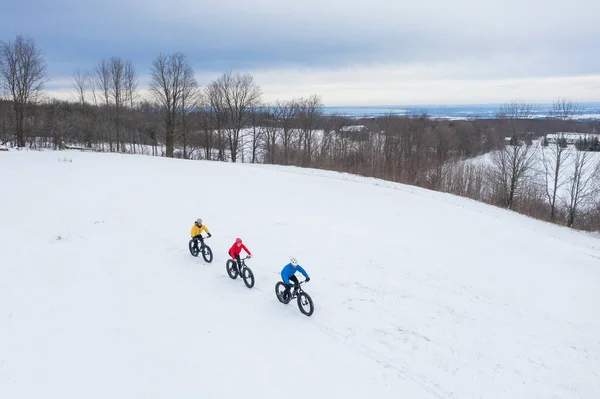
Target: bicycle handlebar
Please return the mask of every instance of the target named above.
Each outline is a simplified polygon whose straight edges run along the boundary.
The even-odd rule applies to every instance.
[[[240,260],[245,260],[251,257],[249,256],[245,256],[247,257],[240,257]],[[234,258],[231,258],[231,260],[235,260],[234,261],[238,259]]]

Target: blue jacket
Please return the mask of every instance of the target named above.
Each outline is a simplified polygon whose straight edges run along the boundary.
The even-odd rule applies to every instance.
[[[285,284],[290,284],[289,279],[292,275],[293,275],[298,271],[303,274],[305,278],[309,278],[309,277],[306,271],[299,265],[295,267],[290,264],[292,263],[287,263],[289,264],[285,265],[281,272],[281,276]]]

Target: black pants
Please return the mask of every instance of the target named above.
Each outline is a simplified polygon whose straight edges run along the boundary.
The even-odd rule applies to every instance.
[[[232,254],[228,252],[229,256],[234,256],[237,262],[237,266],[238,270],[238,272],[241,267],[241,259],[239,254],[237,255],[232,255]]]
[[[198,249],[198,241],[200,241],[203,245],[203,237],[200,235],[193,237],[194,244],[194,248],[197,249]]]
[[[284,281],[285,289],[284,294],[286,297],[290,294],[290,290],[292,286],[291,284],[285,284],[285,282]],[[299,281],[296,276],[293,275],[289,277],[289,280],[295,284],[295,285],[299,285]]]

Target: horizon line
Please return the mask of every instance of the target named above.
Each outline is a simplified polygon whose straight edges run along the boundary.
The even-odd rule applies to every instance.
[[[323,108],[386,108],[391,107],[396,108],[401,107],[405,108],[428,107],[440,107],[463,106],[495,106],[513,103],[513,101],[506,101],[502,102],[494,102],[472,103],[453,103],[437,104],[433,103],[423,104],[392,104],[370,105],[324,105]],[[514,102],[518,103],[540,105],[547,105],[551,106],[555,103],[550,102],[520,101],[515,100]],[[580,105],[589,104],[600,105],[600,101],[573,101],[572,102]]]

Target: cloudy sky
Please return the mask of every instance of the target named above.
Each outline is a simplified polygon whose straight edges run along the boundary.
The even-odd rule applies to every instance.
[[[327,106],[497,103],[513,100],[551,102],[558,97],[567,97],[577,101],[600,101],[600,0],[426,0],[410,3],[397,0],[255,0],[247,3],[243,0],[208,1],[204,0],[9,0],[0,15],[0,41],[11,41],[18,33],[32,37],[43,51],[51,80],[47,87],[53,95],[63,98],[71,96],[72,75],[76,68],[91,69],[100,59],[116,56],[132,60],[140,75],[140,88],[146,88],[149,65],[159,53],[184,52],[191,61],[200,84],[206,84],[228,70],[251,73],[263,90],[265,100],[286,99],[319,94]]]

